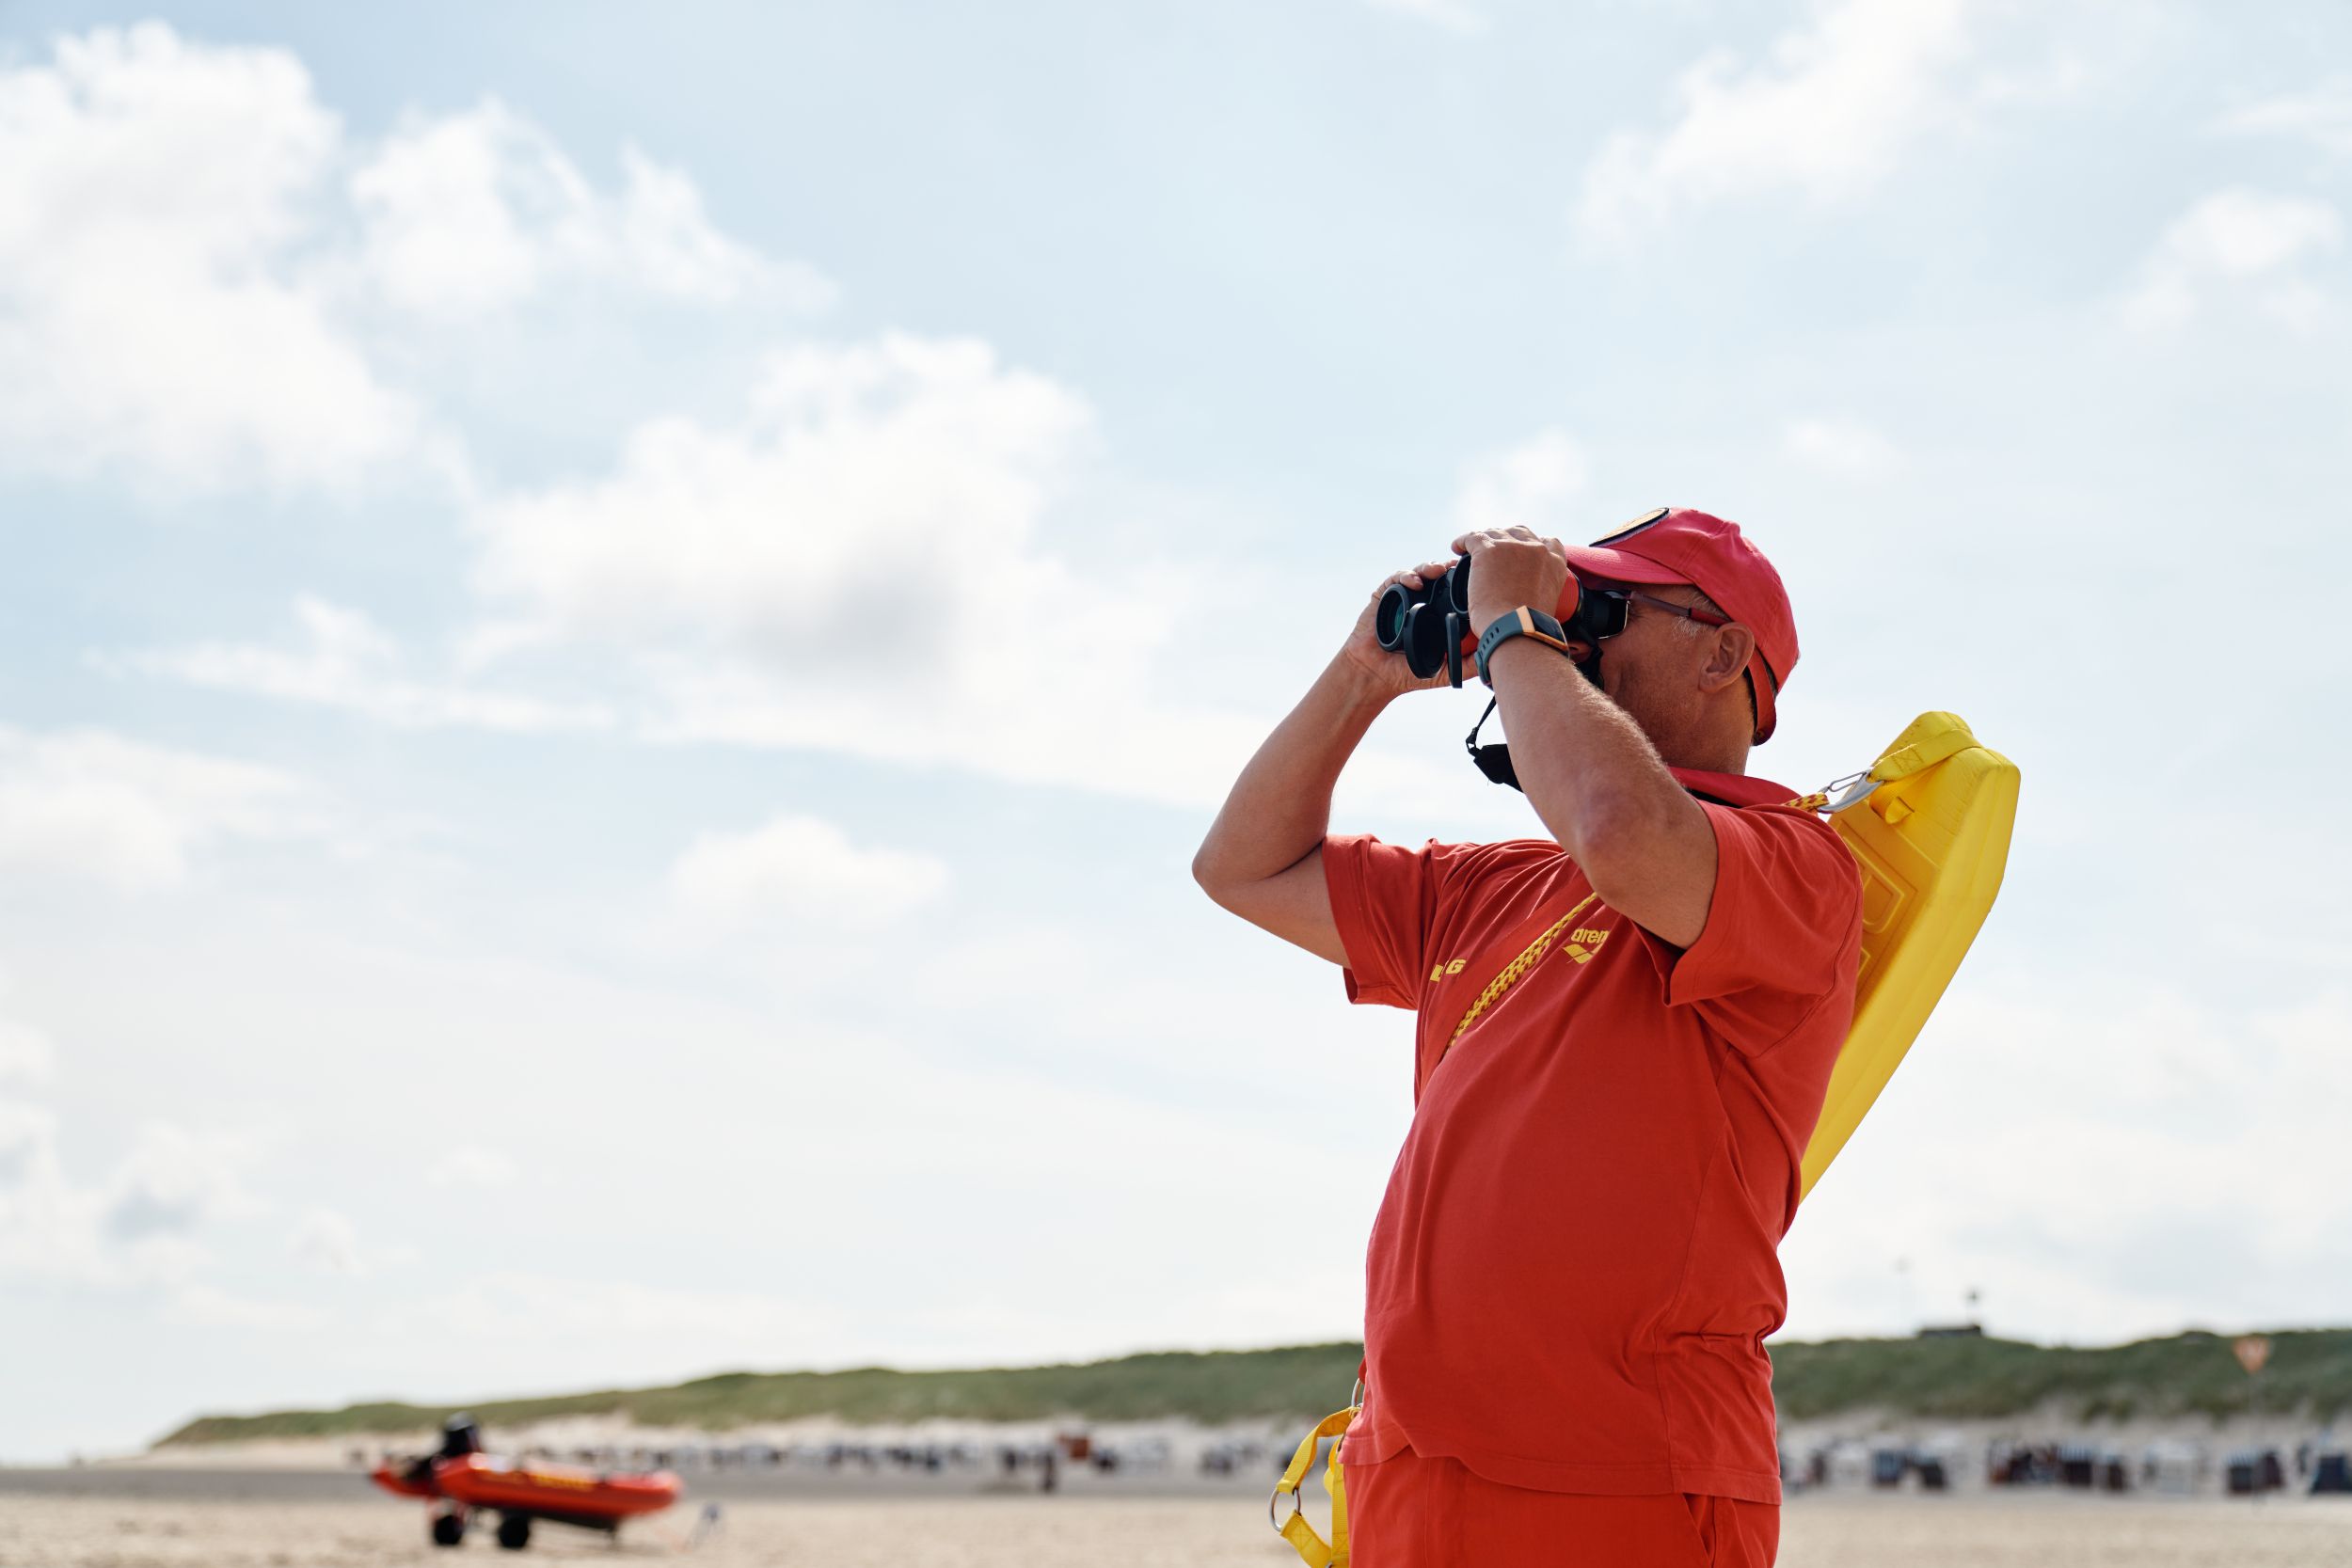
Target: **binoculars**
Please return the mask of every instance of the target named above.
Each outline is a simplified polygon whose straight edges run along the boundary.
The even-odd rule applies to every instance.
[[[1469,619],[1470,559],[1464,553],[1445,574],[1414,590],[1400,582],[1389,584],[1377,604],[1375,619],[1375,637],[1381,649],[1403,653],[1415,677],[1426,679],[1443,671],[1452,686],[1462,687],[1464,657],[1474,653],[1477,644]]]
[[[1375,633],[1381,649],[1403,654],[1414,676],[1424,680],[1443,671],[1452,686],[1462,687],[1465,664],[1474,659],[1478,637],[1470,618],[1470,558],[1463,553],[1446,573],[1415,590],[1396,582],[1386,587],[1375,611]],[[1571,575],[1555,613],[1571,641],[1594,645],[1624,629],[1627,592],[1582,589]]]

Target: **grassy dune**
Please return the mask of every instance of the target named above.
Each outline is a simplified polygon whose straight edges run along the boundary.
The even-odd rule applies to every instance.
[[[829,1372],[726,1373],[665,1387],[484,1402],[465,1406],[493,1428],[565,1416],[624,1416],[641,1423],[721,1431],[752,1423],[822,1416],[856,1423],[899,1423],[932,1418],[1007,1421],[1068,1417],[1097,1420],[1185,1418],[1211,1423],[1256,1417],[1316,1417],[1344,1402],[1361,1353],[1359,1344],[1340,1343],[1248,1352],[1149,1354],[1084,1364],[999,1370],[902,1371],[875,1368]],[[1855,1339],[1773,1345],[1776,1396],[1785,1416],[1801,1419],[1866,1406],[1940,1418],[1996,1418],[2055,1405],[2087,1420],[2228,1415],[2247,1410],[2248,1382],[2222,1336],[2192,1333],[2112,1347],[2076,1349],[1987,1338]],[[412,1432],[437,1424],[457,1407],[369,1402],[336,1410],[199,1417],[163,1441],[178,1444]],[[2277,1332],[2261,1398],[2268,1410],[2300,1407],[2325,1418],[2352,1404],[2352,1328]]]
[[[2236,1416],[2249,1410],[2249,1379],[2234,1358],[2228,1337],[2194,1332],[2098,1349],[2047,1346],[1989,1338],[1881,1340],[1856,1339],[1772,1346],[1776,1401],[1786,1415],[1800,1418],[1868,1406],[1930,1417],[1998,1418],[2052,1404],[2086,1420]],[[2265,1410],[2304,1409],[2325,1418],[2352,1404],[2352,1329],[2276,1330],[2259,1394]]]

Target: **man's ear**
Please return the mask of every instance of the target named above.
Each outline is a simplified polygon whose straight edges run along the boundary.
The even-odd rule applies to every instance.
[[[1702,689],[1711,693],[1736,684],[1745,673],[1755,650],[1754,634],[1744,626],[1731,624],[1717,629],[1708,659],[1701,672]]]

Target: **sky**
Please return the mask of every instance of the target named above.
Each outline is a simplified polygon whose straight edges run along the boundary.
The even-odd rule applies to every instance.
[[[744,1368],[990,1364],[1354,1336],[1364,1236],[1410,1109],[1409,1019],[1344,1006],[1338,973],[1217,911],[1186,870],[1231,775],[1336,648],[1374,583],[1490,521],[1590,540],[1665,502],[1739,519],[1790,583],[1804,653],[1752,770],[1803,789],[1861,768],[1920,710],[1954,709],[2022,767],[2025,789],[2004,895],[1935,1019],[1784,1243],[1793,1337],[1900,1332],[1976,1307],[1994,1333],[2090,1344],[2180,1329],[2338,1323],[2352,1287],[2352,946],[2341,638],[2352,473],[2352,15],[2332,5],[2010,0],[1285,0],[1143,7],[748,4],[337,7],[7,0],[0,43],[0,1460],[132,1449],[199,1412],[575,1389]],[[1540,831],[1458,752],[1476,700],[1438,691],[1392,708],[1342,782],[1334,826],[1414,843]]]

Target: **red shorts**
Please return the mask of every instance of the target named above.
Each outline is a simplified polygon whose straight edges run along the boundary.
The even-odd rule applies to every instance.
[[[1603,1496],[1545,1492],[1507,1486],[1481,1478],[1452,1458],[1425,1458],[1407,1449],[1377,1464],[1343,1465],[1351,1568],[1489,1568],[1509,1562],[1561,1568],[1771,1568],[1776,1554],[1780,1511],[1776,1505],[1699,1495]]]

